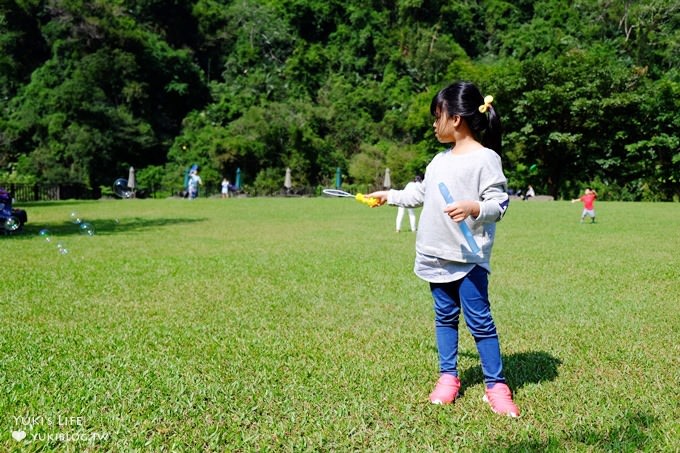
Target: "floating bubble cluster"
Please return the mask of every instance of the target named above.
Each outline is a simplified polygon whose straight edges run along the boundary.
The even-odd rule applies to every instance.
[[[76,211],[70,212],[69,221],[76,226],[80,235],[87,236],[95,236],[95,228],[92,223],[84,221],[82,217]],[[48,243],[53,243],[53,237],[51,231],[43,227],[38,234],[41,239]],[[58,241],[54,244],[57,250],[60,255],[65,255],[69,253],[69,250],[62,241]],[[7,225],[5,225],[6,229]]]

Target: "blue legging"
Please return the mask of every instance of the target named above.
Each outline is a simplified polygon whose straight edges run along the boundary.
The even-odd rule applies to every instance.
[[[480,357],[483,375],[487,387],[499,382],[505,382],[502,369],[502,362],[498,337],[495,325],[492,317],[488,295],[488,271],[476,265],[463,279],[447,283],[429,283],[434,301],[435,323],[435,331],[440,363],[440,372],[458,376],[457,364],[458,358],[458,328],[460,313],[462,308],[467,326],[475,341]]]

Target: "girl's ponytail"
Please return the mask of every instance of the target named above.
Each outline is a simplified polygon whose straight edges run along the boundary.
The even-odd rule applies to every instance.
[[[500,155],[501,154],[502,140],[502,127],[499,114],[491,104],[487,110],[488,121],[488,125],[482,136],[482,145],[493,150]]]

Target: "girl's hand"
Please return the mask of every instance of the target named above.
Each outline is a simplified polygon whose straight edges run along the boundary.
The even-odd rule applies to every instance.
[[[462,201],[455,202],[445,207],[444,211],[454,221],[459,223],[465,220],[468,216],[472,216],[474,218],[478,217],[480,213],[480,207],[478,202],[470,200],[464,200]]]
[[[372,193],[363,195],[367,198],[373,198],[379,201],[378,202],[375,206],[372,207],[376,207],[384,205],[387,201],[387,199],[388,191],[377,191]]]

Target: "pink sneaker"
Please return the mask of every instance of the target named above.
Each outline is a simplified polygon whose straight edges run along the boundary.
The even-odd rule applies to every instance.
[[[520,417],[520,412],[518,408],[514,403],[512,399],[511,391],[507,385],[503,383],[497,383],[491,388],[487,388],[483,400],[490,405],[493,412],[513,417]]]
[[[452,403],[456,398],[461,385],[459,378],[455,376],[447,374],[441,374],[433,391],[429,396],[429,399],[432,404],[438,404],[440,405]]]

